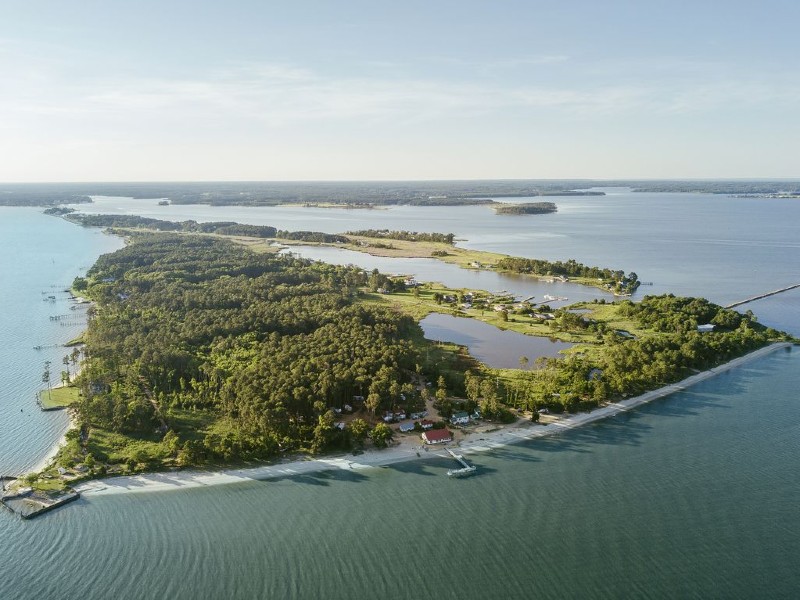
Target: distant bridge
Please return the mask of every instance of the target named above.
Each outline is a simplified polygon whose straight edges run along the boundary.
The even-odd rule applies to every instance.
[[[782,293],[793,289],[800,288],[800,284],[796,284],[758,295],[736,302],[730,304],[725,306],[725,308],[729,309],[733,308],[758,300]]]

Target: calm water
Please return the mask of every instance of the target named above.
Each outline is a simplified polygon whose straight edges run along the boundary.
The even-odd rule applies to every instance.
[[[432,461],[350,473],[341,472],[178,492],[95,497],[29,523],[0,513],[0,598],[267,598],[412,598],[423,594],[441,598],[796,597],[800,588],[800,520],[797,509],[800,432],[800,350],[760,360],[636,411],[559,437],[502,449],[474,457],[481,474],[465,481],[446,478],[449,461]],[[475,207],[462,210],[315,211],[311,209],[217,209],[203,207],[153,207],[139,212],[162,216],[269,223],[280,227],[335,231],[372,226],[457,232],[468,245],[513,253],[579,260],[633,269],[658,292],[668,284],[674,292],[706,294],[721,302],[798,282],[800,202],[730,199],[701,196],[628,196],[558,199],[559,213],[534,220],[500,222]],[[3,356],[2,460],[19,467],[36,459],[9,458],[8,429],[27,427],[23,440],[55,437],[59,428],[44,425],[51,416],[38,414],[40,425],[22,426],[18,408],[40,384],[40,354],[25,355],[36,322],[55,337],[39,294],[52,280],[70,279],[111,241],[101,235],[22,210],[1,213],[0,256],[7,313],[2,331],[17,328],[23,340]],[[794,292],[750,305],[761,320],[800,335],[800,293]],[[58,273],[48,267],[83,244]],[[108,201],[122,211],[133,201]],[[28,389],[9,395],[9,385]]]
[[[618,190],[603,197],[553,197],[558,213],[515,217],[497,216],[489,207],[394,207],[384,210],[356,210],[291,207],[257,208],[250,207],[158,206],[157,201],[99,197],[94,205],[76,205],[79,210],[102,213],[132,213],[172,220],[229,220],[257,224],[268,224],[288,230],[311,229],[332,233],[364,228],[383,228],[456,233],[462,246],[517,255],[558,260],[575,259],[586,264],[637,271],[641,280],[654,283],[653,288],[642,287],[642,293],[671,293],[702,296],[724,304],[776,288],[800,282],[800,202],[796,199],[756,199],[694,194],[655,194],[627,193]],[[794,315],[800,323],[800,308]]]
[[[520,368],[520,357],[527,357],[531,366],[538,357],[559,357],[559,352],[575,345],[543,337],[528,336],[512,331],[502,330],[481,321],[443,314],[433,313],[426,316],[420,323],[427,339],[450,342],[465,346],[469,349],[471,355],[492,368]]]
[[[82,230],[60,219],[45,216],[37,209],[0,207],[0,297],[3,309],[0,313],[0,362],[4,376],[0,384],[0,474],[15,474],[31,468],[41,460],[64,431],[69,421],[63,412],[41,412],[35,404],[35,393],[43,387],[41,380],[45,361],[51,361],[51,381],[58,384],[63,367],[62,358],[71,351],[60,346],[76,336],[85,328],[85,310],[70,310],[74,305],[63,290],[101,254],[122,247],[120,240],[96,231]],[[65,316],[61,321],[51,321],[50,316]],[[50,295],[55,296],[55,302],[43,301]],[[34,346],[46,346],[41,350],[34,350]]]
[[[576,302],[603,298],[609,301],[614,299],[613,295],[598,288],[594,288],[556,280],[551,283],[527,276],[501,273],[488,270],[477,270],[463,269],[453,264],[444,263],[436,259],[390,258],[372,256],[368,254],[339,248],[319,246],[292,246],[288,251],[306,258],[342,265],[354,265],[367,270],[378,269],[385,274],[411,275],[421,282],[437,282],[454,289],[483,290],[494,292],[501,291],[511,293],[519,299],[533,297],[533,303],[545,303],[554,308]],[[545,295],[569,299],[565,301],[549,301],[544,299]]]

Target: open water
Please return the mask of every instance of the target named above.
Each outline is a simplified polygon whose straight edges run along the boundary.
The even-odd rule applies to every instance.
[[[800,481],[800,351],[774,354],[629,413],[557,437],[499,449],[473,457],[480,474],[461,481],[444,476],[451,463],[439,459],[356,472],[336,472],[184,491],[102,496],[82,500],[30,523],[0,513],[0,598],[419,598],[645,598],[795,598],[800,592]],[[357,225],[325,224],[328,215],[359,222],[355,212],[284,208],[286,222],[277,221],[274,209],[214,209],[210,207],[157,207],[199,218],[261,222],[289,228],[334,231],[371,226],[455,232],[470,245],[522,255],[568,258],[636,270],[658,292],[664,287],[727,302],[799,281],[800,202],[630,193],[599,198],[557,199],[559,213],[534,220],[504,219],[505,237],[487,214],[469,217],[452,208],[449,228],[431,212],[413,214],[412,209],[361,212],[377,215]],[[39,299],[48,284],[67,282],[99,254],[119,245],[113,239],[22,208],[0,210],[0,270],[5,311],[0,327],[4,379],[0,384],[0,465],[24,471],[62,430],[53,414],[33,414],[33,391],[40,386],[42,356],[31,346],[70,338],[46,318],[53,307]],[[800,335],[800,290],[748,305],[762,321]],[[551,236],[543,246],[530,245],[536,237]],[[116,201],[120,211],[135,201]]]

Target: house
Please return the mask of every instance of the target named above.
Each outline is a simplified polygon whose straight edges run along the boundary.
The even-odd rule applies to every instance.
[[[387,411],[384,415],[383,420],[384,422],[389,423],[393,422],[395,418],[393,413],[391,411]]]
[[[452,434],[446,429],[440,429],[438,430],[430,430],[421,434],[421,437],[425,444],[438,444],[452,442]]]
[[[397,420],[402,420],[406,418],[406,413],[405,409],[396,409],[393,414],[394,414],[394,418]]]
[[[416,425],[412,422],[407,422],[400,424],[399,428],[400,432],[405,433],[409,432],[414,430],[415,426]]]
[[[344,431],[346,426],[347,425],[343,422],[338,422],[337,423],[333,426],[341,431]]]
[[[428,415],[427,411],[423,411],[419,412],[412,412],[409,416],[410,419],[417,420],[422,419]]]
[[[420,425],[422,429],[427,431],[428,430],[432,429],[432,428],[434,424],[432,421],[426,419],[422,419],[424,420],[420,421]]]
[[[458,412],[452,415],[450,419],[451,424],[456,425],[464,425],[469,424],[470,418],[467,412],[461,411],[463,412]]]
[[[705,333],[714,331],[715,325],[711,324],[704,324],[702,325],[698,325],[697,327],[697,331],[701,333]]]

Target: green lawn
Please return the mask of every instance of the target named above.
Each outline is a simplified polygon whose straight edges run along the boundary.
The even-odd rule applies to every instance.
[[[50,391],[46,390],[39,391],[39,399],[44,409],[61,408],[69,406],[77,402],[81,396],[80,390],[76,387],[72,386],[62,387],[54,388]]]

